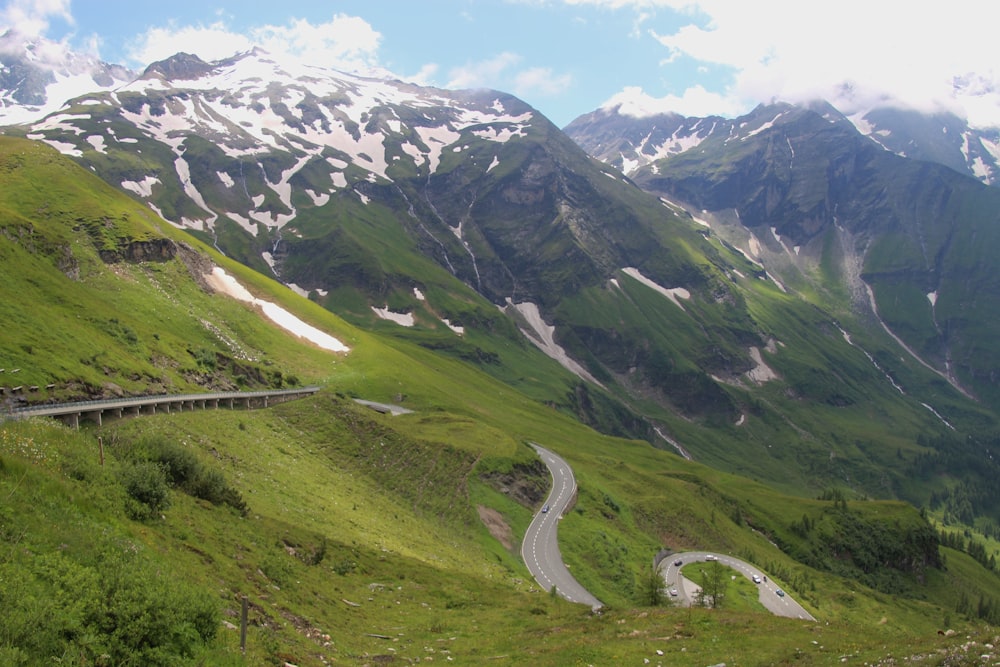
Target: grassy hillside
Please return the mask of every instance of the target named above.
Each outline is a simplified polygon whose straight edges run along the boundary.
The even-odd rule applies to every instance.
[[[115,195],[85,214],[91,195],[102,198],[105,186],[41,146],[1,141],[10,178],[51,179],[50,206],[14,206],[7,187],[0,248],[5,291],[0,366],[28,387],[4,397],[13,402],[90,395],[304,383],[324,386],[316,396],[257,411],[220,410],[147,416],[73,430],[47,420],[0,422],[0,661],[4,664],[367,664],[451,661],[466,664],[748,664],[857,664],[993,639],[978,611],[1000,599],[1000,580],[971,557],[927,542],[927,523],[914,507],[832,492],[823,499],[787,495],[635,441],[600,435],[538,398],[568,377],[544,356],[519,368],[539,378],[526,392],[419,342],[361,331],[275,282],[230,263]],[[808,623],[773,617],[749,604],[714,611],[643,607],[641,577],[658,550],[696,547],[734,554],[756,563],[796,596],[819,621]],[[600,616],[539,591],[519,559],[519,542],[548,480],[527,443],[538,442],[567,457],[581,484],[575,505],[560,524],[562,555],[576,577],[609,606]],[[223,266],[259,297],[272,301],[351,346],[348,353],[333,354],[285,332],[251,308],[198,284],[209,259]],[[128,261],[136,241],[186,243],[191,251]],[[350,400],[355,397],[401,403],[415,412],[397,418],[376,413]],[[250,622],[245,658],[239,650],[239,609],[246,596]],[[76,218],[97,220],[114,243],[99,240]],[[102,247],[123,255],[101,259]]]

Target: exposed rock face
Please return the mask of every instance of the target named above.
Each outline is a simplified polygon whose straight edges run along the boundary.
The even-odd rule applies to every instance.
[[[124,261],[133,263],[153,261],[160,262],[172,260],[177,254],[177,244],[169,239],[153,239],[142,241],[133,241],[115,250],[101,250],[100,255],[103,261],[110,264]]]

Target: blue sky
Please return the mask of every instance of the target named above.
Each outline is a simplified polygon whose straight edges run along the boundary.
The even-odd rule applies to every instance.
[[[516,94],[560,126],[607,103],[623,103],[622,110],[636,114],[671,110],[687,115],[737,115],[761,102],[824,97],[848,112],[884,98],[925,110],[947,106],[978,123],[1000,126],[1000,66],[992,24],[995,11],[991,0],[952,0],[948,3],[909,3],[903,12],[895,0],[753,0],[347,0],[263,2],[258,0],[171,0],[152,3],[118,0],[3,0],[0,4],[0,32],[6,27],[137,68],[182,50],[209,60],[220,59],[257,43],[272,52],[288,52],[310,62],[351,71],[387,71],[405,80],[448,88],[489,87]]]

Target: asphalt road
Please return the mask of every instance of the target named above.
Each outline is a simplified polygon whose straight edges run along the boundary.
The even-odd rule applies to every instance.
[[[557,541],[557,532],[559,520],[574,496],[576,489],[575,479],[569,465],[561,457],[538,445],[532,444],[549,470],[553,480],[552,489],[543,507],[549,509],[537,513],[526,531],[521,550],[522,559],[537,582],[546,592],[555,586],[557,593],[569,601],[588,605],[594,609],[602,607],[602,603],[575,580],[562,560]]]
[[[676,600],[683,606],[690,606],[700,587],[696,584],[680,575],[680,570],[683,566],[693,562],[707,562],[707,557],[711,555],[717,558],[719,562],[751,580],[754,575],[761,577],[762,583],[758,584],[760,601],[764,607],[776,615],[815,621],[814,617],[808,612],[786,592],[784,596],[777,595],[776,591],[779,587],[769,577],[764,581],[765,573],[752,565],[735,557],[707,552],[685,552],[670,555],[662,561],[660,567],[667,589],[676,589],[678,593]],[[678,560],[683,561],[681,566],[673,565]]]

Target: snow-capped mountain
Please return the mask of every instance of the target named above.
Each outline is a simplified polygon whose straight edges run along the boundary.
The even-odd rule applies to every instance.
[[[29,137],[45,141],[76,158],[92,151],[109,157],[101,160],[103,177],[140,197],[165,218],[182,226],[213,233],[220,218],[237,224],[250,234],[278,233],[304,209],[320,208],[336,194],[347,194],[366,203],[365,189],[373,184],[390,185],[398,175],[431,174],[450,157],[443,152],[459,153],[473,141],[497,149],[481,159],[484,172],[496,167],[498,149],[513,137],[522,136],[535,114],[517,99],[497,93],[453,92],[416,87],[397,81],[368,79],[321,68],[274,60],[263,51],[256,50],[210,64],[184,53],[149,66],[137,79],[119,88],[77,98],[72,107],[33,125]],[[137,165],[128,157],[141,142],[144,151],[163,156],[160,162]]]
[[[881,107],[849,115],[849,119],[860,132],[891,152],[914,159],[936,162],[961,172],[970,174],[989,185],[1000,185],[1000,128],[974,128],[958,116],[945,112],[930,114],[898,108]]]
[[[858,131],[886,150],[901,156],[938,163],[974,177],[989,185],[1000,185],[1000,128],[974,128],[956,115],[944,112],[932,114],[886,106],[858,111],[846,116],[826,102],[818,101],[803,107],[819,113],[832,122],[850,121]],[[590,154],[629,175],[659,160],[693,149],[710,136],[738,136],[757,129],[746,121],[750,115],[735,119],[716,117],[686,117],[675,114],[636,116],[621,112],[620,105],[599,109],[579,117],[566,126],[565,131]]]
[[[29,40],[13,30],[8,30],[0,35],[0,126],[33,122],[58,109],[71,99],[83,94],[112,89],[134,79],[135,73],[121,66],[106,63],[91,57],[65,50],[63,46],[44,39]]]
[[[987,212],[995,191],[937,165],[891,191],[893,198],[876,211],[867,202],[885,195],[863,167],[882,178],[917,162],[894,155],[859,134],[845,117],[833,122],[811,111],[776,104],[737,120],[668,118],[618,141],[610,129],[602,136],[636,165],[630,177],[596,160],[522,100],[500,92],[440,90],[302,65],[256,50],[211,63],[183,53],[154,64],[125,86],[88,93],[19,132],[54,147],[148,206],[151,225],[165,219],[249,266],[269,274],[354,324],[404,339],[525,385],[556,384],[567,409],[601,430],[669,443],[703,425],[759,430],[752,440],[760,445],[792,423],[787,442],[827,438],[828,425],[800,426],[799,404],[820,401],[865,432],[873,417],[866,407],[895,381],[886,369],[910,378],[907,396],[890,395],[917,424],[948,428],[923,405],[940,376],[908,357],[890,353],[883,330],[867,330],[844,295],[839,262],[863,257],[848,235],[876,242],[913,199],[909,183],[931,183],[940,171],[969,184]],[[807,264],[784,285],[736,222],[732,238],[708,215],[689,215],[679,203],[698,203],[709,213],[746,213],[757,243],[781,257],[820,258],[822,272]],[[731,461],[748,457],[716,449],[715,437],[686,438],[683,450]],[[922,266],[918,303],[941,282]],[[828,192],[810,176],[829,172],[841,178]],[[851,345],[852,337],[882,346],[869,356]],[[942,289],[938,308],[927,319],[960,301]],[[763,384],[781,383],[763,402],[752,398]],[[848,222],[848,203],[871,215]],[[542,364],[535,347],[565,368]],[[796,298],[795,289],[804,283],[812,300]],[[826,447],[816,449],[817,463],[830,461]],[[967,360],[953,374],[967,383]],[[943,233],[929,212],[924,227]],[[907,255],[902,276],[914,274]],[[772,455],[761,445],[752,456]]]
[[[629,176],[639,169],[667,157],[679,154],[696,147],[707,138],[719,132],[729,134],[733,121],[718,117],[686,117],[672,113],[638,117],[620,112],[620,106],[596,109],[575,119],[563,130],[592,156],[618,169]]]

